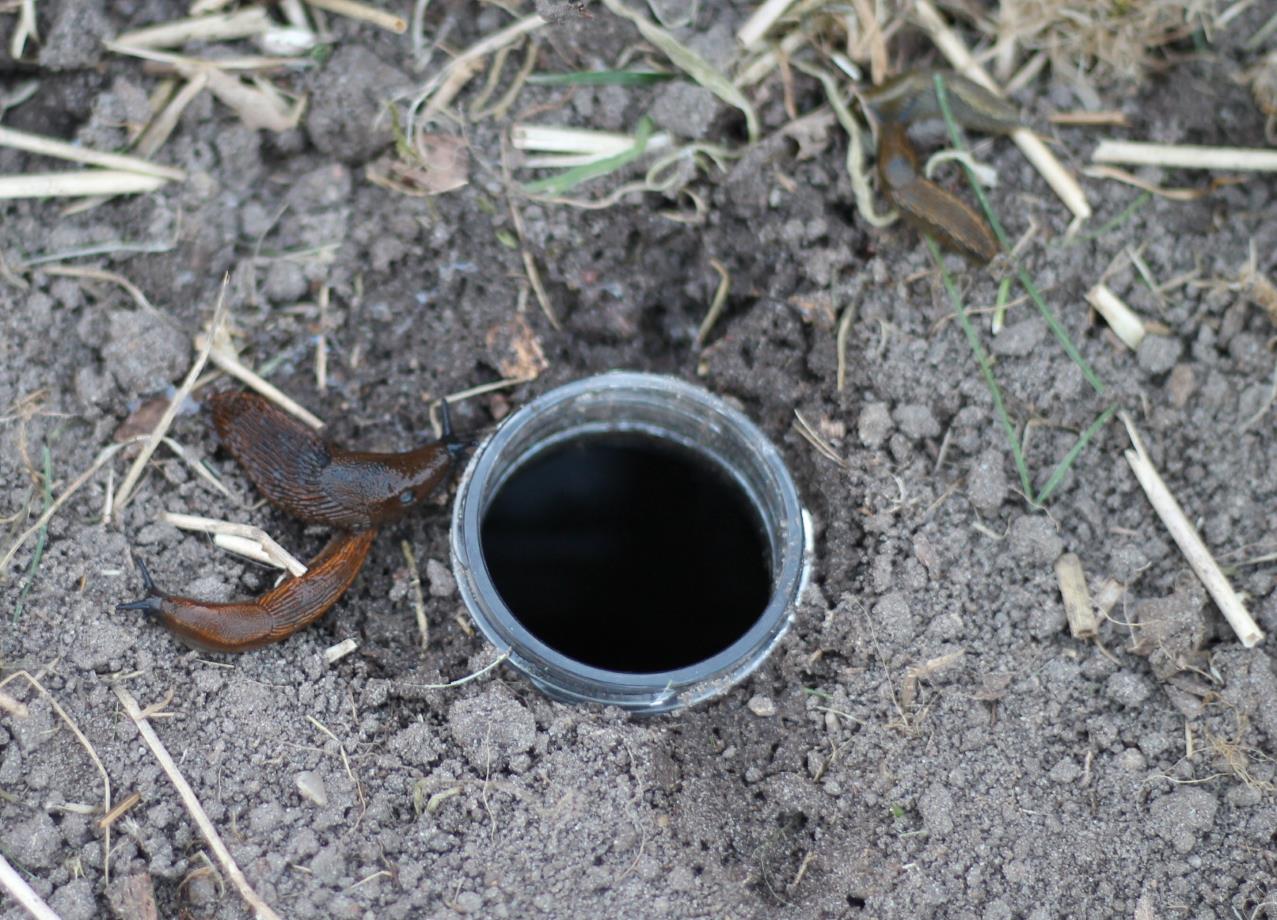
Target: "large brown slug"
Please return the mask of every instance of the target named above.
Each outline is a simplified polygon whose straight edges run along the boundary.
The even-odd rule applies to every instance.
[[[285,581],[255,600],[215,603],[165,593],[156,586],[142,560],[136,560],[146,593],[145,598],[116,606],[117,611],[142,611],[154,617],[183,642],[199,649],[217,652],[238,652],[252,650],[280,640],[312,623],[331,609],[353,582],[363,565],[377,532],[371,529],[359,532],[336,534],[314,560],[305,574]]]
[[[214,424],[223,445],[234,456],[261,493],[274,505],[301,521],[352,530],[381,526],[397,520],[444,481],[466,446],[453,436],[445,402],[445,438],[401,453],[352,452],[331,446],[313,430],[256,393],[229,390],[210,398]]]

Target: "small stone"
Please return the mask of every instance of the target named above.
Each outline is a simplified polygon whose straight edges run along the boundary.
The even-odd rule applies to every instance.
[[[1009,544],[1013,554],[1021,560],[1039,563],[1053,563],[1063,551],[1063,543],[1051,521],[1043,515],[1027,515],[1022,515],[1012,522],[1009,535]]]
[[[454,738],[461,747],[472,767],[484,774],[505,769],[512,756],[530,750],[536,739],[536,724],[532,713],[503,687],[495,686],[476,696],[455,701],[449,709],[449,725]]]
[[[1145,769],[1147,762],[1142,752],[1136,748],[1126,748],[1117,756],[1117,765],[1123,770],[1130,773],[1138,773]]]
[[[92,881],[82,877],[71,881],[57,890],[49,900],[49,905],[62,920],[94,920],[98,915]]]
[[[1173,368],[1167,383],[1167,388],[1170,395],[1172,404],[1177,408],[1184,408],[1196,387],[1196,378],[1192,366],[1187,364],[1178,364]]]
[[[1204,597],[1194,590],[1178,590],[1168,597],[1145,600],[1136,604],[1133,613],[1135,643],[1131,649],[1134,653],[1148,656],[1153,671],[1160,678],[1165,679],[1187,668],[1198,665],[1199,652],[1208,638],[1209,628],[1203,613]]]
[[[771,698],[763,695],[755,695],[748,701],[747,706],[750,711],[756,716],[764,718],[773,716],[776,712],[776,706]]]
[[[458,913],[463,914],[475,914],[482,910],[483,903],[481,895],[475,892],[464,891],[458,894],[455,899],[452,905],[453,909]]]
[[[865,447],[876,449],[882,446],[893,429],[893,424],[889,410],[885,403],[869,403],[862,408],[858,421],[858,435],[861,442]]]
[[[310,862],[310,868],[313,876],[320,882],[327,885],[335,885],[341,882],[346,871],[346,860],[337,845],[330,845],[320,850]]]
[[[1009,356],[1025,356],[1031,353],[1045,337],[1047,330],[1046,324],[1042,319],[1034,317],[1005,327],[992,341],[992,350],[995,354]]]
[[[974,507],[983,515],[991,515],[999,509],[1006,497],[1008,490],[1008,485],[1003,454],[996,449],[988,449],[981,453],[976,459],[968,475],[966,487],[968,497]]]
[[[915,631],[915,621],[906,596],[898,592],[892,592],[883,596],[873,609],[873,618],[883,638],[896,645],[905,645],[913,638]]]
[[[429,593],[432,597],[441,598],[453,597],[457,591],[457,584],[450,570],[442,563],[434,559],[428,559],[426,565],[426,575],[429,586]]]
[[[1082,775],[1082,770],[1071,757],[1064,757],[1048,772],[1048,777],[1054,782],[1061,784],[1067,784],[1075,781]]]
[[[677,136],[692,140],[698,140],[707,136],[714,121],[725,107],[714,94],[704,87],[691,83],[676,81],[666,85],[658,92],[651,109],[651,116],[655,123]]]
[[[1154,832],[1171,844],[1178,853],[1187,854],[1193,849],[1200,833],[1212,828],[1218,806],[1216,798],[1203,787],[1180,787],[1175,791],[1156,800],[1150,807],[1149,817]]]
[[[273,263],[268,271],[263,287],[263,293],[272,302],[278,304],[292,304],[298,302],[307,294],[309,289],[302,266],[294,262],[286,260],[280,260]]]
[[[1108,698],[1122,705],[1132,707],[1140,705],[1149,697],[1151,690],[1148,681],[1136,674],[1127,670],[1122,670],[1111,675],[1104,684],[1104,693]]]
[[[152,393],[163,389],[182,374],[190,358],[188,343],[183,335],[167,323],[139,311],[120,311],[110,314],[108,341],[101,351],[104,364],[126,395],[132,396]]]
[[[411,82],[403,73],[385,62],[380,56],[363,46],[342,44],[328,61],[316,80],[306,121],[307,132],[313,144],[320,152],[349,163],[363,163],[394,142],[392,123],[385,110],[386,103]]]
[[[942,837],[953,831],[955,825],[952,813],[954,806],[952,795],[946,787],[937,783],[930,786],[918,800],[918,810],[923,820],[924,827],[932,837]]]
[[[102,40],[110,36],[113,30],[105,14],[103,0],[78,0],[78,2],[54,5],[53,22],[43,40],[39,55],[39,63],[42,68],[55,71],[95,67],[102,57]]]
[[[1137,359],[1142,369],[1151,374],[1161,374],[1171,370],[1175,366],[1183,351],[1182,342],[1177,338],[1151,334],[1145,336],[1137,350]]]
[[[316,771],[304,771],[296,775],[295,781],[298,789],[303,798],[322,808],[328,805],[329,799],[323,779]]]
[[[893,414],[893,418],[903,433],[915,440],[937,437],[941,431],[940,425],[934,416],[930,407],[918,404],[907,404],[897,408]]]

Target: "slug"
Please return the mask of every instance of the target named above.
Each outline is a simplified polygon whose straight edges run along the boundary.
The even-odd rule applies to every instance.
[[[315,621],[331,609],[353,582],[363,565],[377,532],[370,529],[358,532],[336,534],[314,560],[305,575],[289,579],[254,600],[214,603],[168,594],[157,588],[142,560],[135,560],[147,595],[141,599],[117,605],[116,612],[141,611],[155,618],[180,640],[198,649],[215,652],[243,652],[279,641]]]
[[[932,235],[941,244],[983,264],[993,259],[999,252],[998,242],[984,218],[959,197],[922,176],[918,169],[917,155],[909,141],[902,123],[890,122],[882,126],[878,150],[878,172],[883,191],[907,222],[922,232]]]
[[[902,75],[864,93],[861,98],[882,118],[877,149],[879,179],[884,194],[910,225],[936,238],[941,244],[983,264],[994,258],[1000,250],[997,240],[985,219],[963,200],[924,177],[919,167],[919,157],[907,135],[908,124],[941,115],[934,84],[934,71],[920,70]],[[1020,125],[1011,104],[957,74],[945,74],[951,115],[962,126],[994,133],[1008,133]]]
[[[428,496],[446,478],[468,445],[454,437],[446,402],[444,406],[444,438],[401,453],[352,452],[331,446],[316,432],[256,393],[228,390],[210,398],[214,425],[222,443],[235,458],[261,493],[277,507],[301,521],[358,531],[391,523]]]

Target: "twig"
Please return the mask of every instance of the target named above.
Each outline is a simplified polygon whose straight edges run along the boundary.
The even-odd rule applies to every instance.
[[[306,573],[307,567],[288,552],[262,529],[252,525],[223,521],[193,515],[164,511],[161,516],[161,520],[180,529],[234,537],[250,541],[259,546],[267,562],[298,576]]]
[[[187,177],[183,170],[154,163],[142,158],[127,155],[98,151],[73,145],[56,139],[0,126],[0,146],[35,154],[158,178],[181,181]]]
[[[1097,284],[1087,292],[1087,300],[1104,318],[1118,338],[1131,350],[1137,350],[1146,333],[1145,324],[1132,309],[1104,284]]]
[[[22,57],[27,39],[32,38],[39,40],[34,0],[20,0],[18,21],[13,31],[9,47],[10,57],[16,61]]]
[[[353,0],[306,0],[307,4],[313,7],[361,21],[367,22],[380,28],[399,34],[407,32],[408,22],[401,17]]]
[[[1072,175],[1038,137],[1029,128],[1018,128],[1009,135],[1079,221],[1089,218],[1092,212],[1084,191]],[[949,28],[930,0],[917,0],[915,7],[918,20],[940,50],[960,74],[994,92],[1000,94],[1001,90],[971,54],[959,36]]]
[[[167,180],[130,171],[102,170],[77,172],[53,172],[34,174],[0,176],[0,199],[7,200],[26,198],[74,197],[100,195],[133,194],[151,192],[163,186]]]
[[[711,257],[710,263],[719,276],[719,282],[708,310],[698,330],[695,341],[695,347],[699,349],[703,347],[712,329],[725,309],[731,286],[731,277],[729,272],[720,260]]]
[[[359,643],[353,638],[348,638],[324,650],[323,654],[327,663],[331,665],[355,651],[359,647]]]
[[[836,355],[837,359],[836,388],[840,392],[844,389],[846,380],[846,348],[850,330],[858,311],[856,302],[852,301],[845,307],[842,315],[839,320],[836,332]]]
[[[122,34],[114,38],[116,44],[136,49],[177,47],[192,41],[213,42],[235,40],[261,34],[273,28],[274,24],[263,7],[253,6],[232,12],[177,20]]]
[[[1064,605],[1070,632],[1073,637],[1079,639],[1091,639],[1097,634],[1098,622],[1090,596],[1080,558],[1075,553],[1065,553],[1055,562],[1055,570]]]
[[[105,830],[141,801],[141,794],[135,791],[120,801],[97,822],[100,829]]]
[[[114,684],[113,689],[127,713],[177,791],[192,818],[212,849],[223,870],[259,920],[281,920],[278,914],[270,908],[252,888],[235,862],[197,798],[147,719],[142,714],[135,699],[122,685]]]
[[[737,39],[744,48],[748,50],[758,44],[765,35],[792,4],[795,0],[766,0],[746,21],[737,32]]]
[[[1248,612],[1148,456],[1141,438],[1130,416],[1123,411],[1121,417],[1132,442],[1132,448],[1125,451],[1124,456],[1164,525],[1244,646],[1250,649],[1262,641],[1265,635]]]
[[[0,885],[36,920],[60,920],[59,916],[42,900],[2,854],[0,854]]]
[[[139,288],[122,275],[107,270],[85,267],[54,264],[44,266],[40,271],[55,276],[83,278],[87,279],[104,281],[116,284],[124,289],[134,300],[141,307],[151,313],[159,313]]]
[[[414,608],[421,641],[421,647],[424,651],[429,645],[429,625],[426,615],[423,590],[417,561],[409,541],[403,540],[401,544],[401,549],[409,569],[414,601]]]
[[[1100,163],[1118,163],[1192,169],[1209,169],[1235,171],[1277,171],[1277,150],[1191,145],[1175,145],[1113,140],[1102,140],[1093,154],[1093,161]]]
[[[123,509],[132,496],[133,489],[158,445],[166,434],[186,398],[192,390],[209,357],[210,345],[206,344],[171,400],[168,407],[130,468],[116,495],[115,508]],[[209,344],[214,340],[226,317],[225,295],[230,275],[225,275],[210,326]]]
[[[25,704],[6,693],[0,692],[0,710],[3,710],[15,718],[24,719],[28,717],[29,713],[28,708]]]
[[[272,384],[242,363],[230,343],[229,337],[223,327],[217,336],[200,335],[196,339],[196,347],[205,348],[210,341],[212,345],[209,357],[213,364],[230,374],[312,427],[318,429],[323,427],[323,421],[303,407]]]

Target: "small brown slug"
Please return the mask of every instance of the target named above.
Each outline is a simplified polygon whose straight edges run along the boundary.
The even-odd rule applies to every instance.
[[[330,446],[320,435],[258,394],[241,391],[224,391],[209,399],[215,428],[223,445],[235,457],[259,491],[274,505],[301,521],[351,530],[382,526],[397,520],[444,481],[468,445],[454,437],[446,402],[444,406],[444,438],[401,453],[353,452]]]
[[[987,221],[965,201],[924,177],[919,167],[919,157],[906,132],[913,122],[941,116],[933,70],[910,71],[862,94],[863,102],[881,118],[877,151],[879,179],[883,193],[907,221],[921,231],[936,238],[939,243],[981,264],[991,261],[1001,249]],[[951,115],[962,126],[992,133],[1008,133],[1020,125],[1012,104],[957,74],[944,72]]]
[[[331,609],[350,586],[363,566],[377,532],[370,529],[358,532],[335,534],[303,575],[285,581],[255,600],[214,603],[168,594],[158,589],[142,561],[136,560],[146,593],[145,598],[116,606],[117,611],[140,611],[155,617],[182,642],[199,649],[215,652],[243,652],[279,641],[315,621]]]
[[[919,172],[917,155],[907,137],[904,124],[890,122],[883,125],[880,131],[878,150],[878,171],[883,193],[907,221],[921,232],[932,235],[940,244],[982,264],[992,260],[1000,252],[998,242],[984,218],[960,198],[927,179]]]

